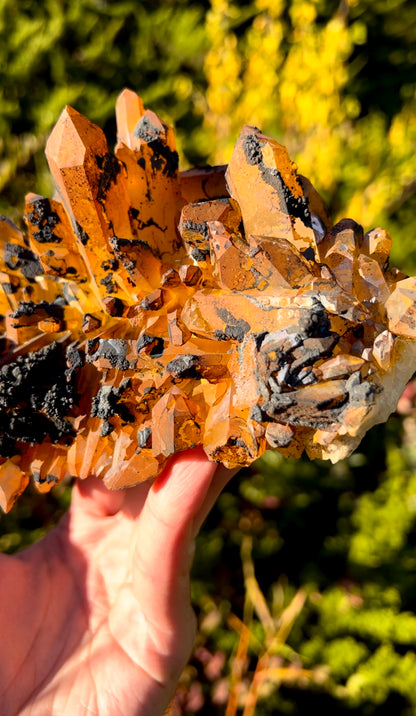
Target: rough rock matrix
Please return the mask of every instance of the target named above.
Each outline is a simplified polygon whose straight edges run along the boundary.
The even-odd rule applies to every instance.
[[[27,235],[1,216],[1,319],[4,324],[0,360],[0,504],[7,512],[32,477],[42,492],[68,476],[99,475],[110,489],[122,488],[156,476],[173,453],[202,443],[208,457],[227,466],[248,465],[270,446],[289,456],[307,455],[337,460],[351,453],[369,426],[387,418],[416,367],[416,280],[387,265],[392,241],[386,231],[376,228],[364,235],[362,227],[350,218],[333,225],[324,205],[310,181],[299,175],[285,148],[253,127],[244,126],[228,166],[180,171],[172,129],[144,107],[138,95],[126,89],[117,101],[118,144],[113,155],[101,130],[69,106],[64,110],[49,139],[46,152],[57,190],[54,200],[29,194],[25,216]]]

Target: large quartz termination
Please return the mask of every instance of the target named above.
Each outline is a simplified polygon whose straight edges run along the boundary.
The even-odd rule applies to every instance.
[[[144,106],[137,94],[125,89],[117,103],[118,145],[112,154],[102,131],[73,109],[66,107],[49,139],[46,152],[58,193],[53,200],[32,194],[27,197],[26,235],[4,218],[0,219],[3,334],[0,361],[0,505],[7,511],[32,477],[40,491],[47,491],[66,476],[98,475],[113,490],[155,477],[174,453],[202,443],[208,458],[230,467],[250,464],[270,446],[288,456],[310,455],[335,461],[350,454],[370,425],[385,420],[394,408],[404,386],[416,369],[416,280],[387,265],[392,239],[380,228],[365,234],[361,226],[348,218],[333,225],[324,204],[310,182],[298,174],[284,147],[252,127],[243,127],[229,166],[179,172],[173,130]]]

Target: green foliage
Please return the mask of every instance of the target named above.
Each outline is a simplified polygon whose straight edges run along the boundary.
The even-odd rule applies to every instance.
[[[369,655],[369,651],[365,644],[356,640],[350,636],[333,639],[325,642],[322,636],[318,636],[303,645],[302,654],[304,656],[306,663],[319,663],[330,664],[331,672],[334,679],[344,681],[356,671],[359,666]]]
[[[26,490],[19,501],[19,507],[0,517],[0,552],[11,554],[27,547],[43,537],[63,516],[70,504],[71,492],[70,486],[63,484],[55,488],[48,496],[40,494],[31,486]]]
[[[223,669],[214,681],[207,678],[198,660],[198,649],[192,663],[205,690],[205,705],[200,714],[223,713],[221,704],[212,712],[214,697],[227,675],[232,680],[242,619],[250,634],[248,657],[241,679],[243,695],[253,688],[254,670],[262,658],[277,659],[281,674],[265,684],[257,695],[256,714],[290,713],[303,714],[308,705],[321,714],[350,713],[362,716],[396,713],[406,716],[416,711],[416,693],[414,686],[416,639],[416,617],[413,612],[416,595],[415,567],[416,527],[414,491],[416,487],[414,457],[407,447],[405,434],[416,427],[415,418],[406,418],[406,432],[396,417],[386,426],[376,428],[367,436],[359,452],[335,466],[327,463],[285,459],[270,451],[255,466],[232,481],[212,512],[197,543],[193,597],[199,616],[199,643],[212,654],[220,650],[225,656]],[[283,629],[285,613],[299,596],[298,589],[304,590],[306,600],[287,627]],[[246,538],[251,538],[255,586],[247,571]],[[236,713],[243,713],[244,696]],[[216,546],[210,550],[211,539]]]
[[[212,0],[212,9],[207,21],[210,48],[205,61],[207,82],[205,125],[215,149],[215,160],[229,156],[243,122],[257,125],[287,146],[303,174],[309,177],[324,196],[336,217],[349,216],[358,219],[368,229],[378,224],[391,231],[397,238],[391,258],[408,271],[414,271],[416,264],[415,248],[412,239],[416,230],[416,168],[414,152],[415,137],[416,76],[414,48],[416,38],[415,11],[411,0],[380,1],[352,0],[340,3],[329,0],[252,0],[253,19],[249,23],[234,0]]]
[[[177,126],[183,152],[192,160],[199,157],[192,138],[192,129],[201,122],[201,115],[194,101],[194,84],[201,83],[203,58],[206,41],[203,25],[203,8],[201,4],[180,2],[137,2],[130,0],[115,3],[98,0],[49,0],[37,4],[30,0],[3,0],[0,4],[0,187],[3,191],[0,210],[9,213],[9,206],[21,208],[24,192],[35,189],[34,170],[37,169],[36,190],[49,193],[52,189],[43,152],[47,134],[52,128],[65,104],[71,104],[106,130],[111,143],[115,142],[114,106],[117,95],[125,85],[138,90],[147,104]]]
[[[346,686],[351,705],[358,704],[366,701],[375,704],[383,704],[391,691],[399,693],[414,706],[416,686],[416,655],[412,652],[407,652],[402,656],[394,651],[390,644],[385,644],[376,650],[372,657],[359,667],[355,674],[350,677]]]

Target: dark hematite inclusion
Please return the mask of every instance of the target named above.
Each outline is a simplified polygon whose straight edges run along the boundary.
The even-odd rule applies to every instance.
[[[20,301],[15,311],[11,315],[12,318],[17,319],[23,316],[30,316],[35,314],[41,309],[45,310],[48,316],[55,318],[58,320],[63,320],[64,316],[63,306],[57,298],[54,302],[50,303],[43,301],[36,303],[32,301]]]
[[[24,277],[30,281],[34,281],[37,275],[43,275],[43,269],[39,260],[31,250],[23,246],[12,243],[6,243],[4,249],[3,255],[6,266],[11,269],[20,271]]]
[[[183,227],[186,231],[191,232],[195,232],[193,233],[199,234],[209,243],[210,236],[207,222],[205,221],[199,223],[189,220],[184,222]]]
[[[138,441],[138,447],[142,449],[146,448],[151,446],[151,428],[148,426],[138,431],[137,437]]]
[[[42,443],[48,436],[53,444],[64,438],[71,439],[74,435],[73,426],[66,418],[72,407],[75,397],[74,372],[65,374],[67,366],[64,346],[55,342],[35,352],[19,357],[12,363],[3,365],[0,369],[0,456],[8,457],[19,452],[16,446],[16,442],[32,443]]]
[[[312,228],[311,217],[308,205],[309,203],[307,198],[303,196],[295,197],[287,186],[279,171],[264,165],[261,145],[255,134],[250,134],[245,137],[243,141],[243,150],[248,164],[253,165],[258,165],[263,179],[267,183],[275,189],[282,201],[283,205],[286,205],[290,215],[301,220],[307,227]]]
[[[167,372],[178,378],[198,378],[198,372],[199,360],[198,356],[190,354],[183,354],[167,363],[166,368]]]
[[[126,358],[127,344],[124,339],[90,339],[87,343],[88,352],[86,358],[87,362],[91,363],[101,358],[108,360],[113,369],[124,370],[128,370],[130,366],[129,362]]]
[[[100,178],[97,196],[98,201],[103,204],[105,201],[107,193],[112,184],[116,182],[119,173],[121,169],[121,165],[117,159],[113,154],[108,153],[103,156],[96,155],[96,161],[98,166],[102,171]]]
[[[131,381],[128,379],[123,380],[118,388],[111,386],[102,386],[97,394],[93,399],[91,410],[91,417],[97,417],[104,421],[102,427],[101,434],[104,438],[112,432],[114,426],[109,421],[110,417],[119,416],[124,423],[130,423],[134,421],[134,417],[130,412],[127,405],[121,401],[123,393],[130,387]]]
[[[81,225],[77,222],[76,223],[76,233],[79,239],[84,246],[88,243],[89,239],[89,238],[88,234],[84,231]]]
[[[217,330],[213,333],[216,340],[235,340],[238,342],[242,343],[245,337],[250,331],[250,324],[243,319],[237,318],[234,317],[231,312],[226,309],[221,308],[217,308],[216,311],[218,315],[226,324],[224,331]]]
[[[139,353],[145,348],[149,348],[149,355],[154,358],[162,356],[164,351],[164,342],[163,338],[159,337],[149,334],[144,334],[137,340],[136,347],[137,353]]]
[[[41,243],[53,242],[58,243],[62,241],[61,237],[54,234],[54,228],[59,222],[59,218],[57,213],[52,211],[50,201],[46,198],[43,197],[36,200],[32,203],[32,212],[27,214],[27,218],[30,223],[38,228],[38,231],[34,232],[34,238]]]
[[[118,289],[118,288],[117,284],[113,281],[113,273],[108,273],[107,277],[102,278],[100,282],[106,289],[107,293],[116,293]]]
[[[153,151],[153,155],[149,158],[154,171],[160,171],[169,177],[175,176],[178,169],[179,161],[179,157],[176,150],[172,150],[161,141],[160,137],[161,131],[159,127],[154,126],[148,116],[144,115],[138,122],[134,130],[133,134],[140,139],[146,142]]]

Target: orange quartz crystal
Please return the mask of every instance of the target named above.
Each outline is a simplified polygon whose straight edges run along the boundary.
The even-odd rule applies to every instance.
[[[47,143],[46,153],[58,192],[53,200],[31,194],[26,198],[26,235],[4,218],[0,218],[0,273],[3,332],[0,361],[0,506],[7,512],[32,477],[39,490],[46,491],[68,475],[83,478],[95,473],[113,490],[156,477],[173,453],[201,444],[209,458],[231,467],[249,464],[270,447],[288,455],[341,459],[355,448],[368,427],[387,418],[416,367],[416,280],[386,266],[392,242],[387,232],[376,228],[364,235],[361,225],[347,218],[333,225],[323,202],[309,180],[299,175],[285,148],[252,127],[244,126],[228,167],[199,168],[180,173],[172,128],[147,109],[135,93],[124,89],[116,104],[118,142],[113,155],[101,130],[69,106],[63,112]]]

